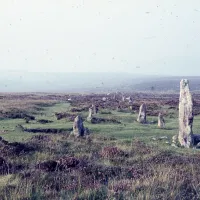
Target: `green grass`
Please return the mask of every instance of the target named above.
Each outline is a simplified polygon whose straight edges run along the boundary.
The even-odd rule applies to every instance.
[[[92,124],[85,122],[85,126],[89,128],[92,133],[124,140],[124,139],[128,139],[139,138],[144,141],[148,143],[149,141],[151,144],[150,138],[154,137],[167,136],[170,138],[174,135],[178,133],[178,118],[165,118],[166,124],[166,129],[161,129],[157,127],[157,124],[150,124],[144,125],[136,122],[137,114],[127,113],[112,111],[111,114],[106,115],[104,114],[98,114],[97,117],[106,118],[114,118],[120,121],[122,124]],[[0,126],[0,130],[5,130],[8,132],[0,134],[7,140],[10,141],[20,141],[25,140],[31,137],[32,135],[31,133],[21,132],[15,132],[15,126],[19,124],[23,125],[26,128],[47,128],[64,129],[68,129],[72,128],[73,122],[69,122],[64,119],[60,120],[56,120],[54,113],[57,112],[64,112],[70,109],[70,105],[67,103],[60,103],[50,107],[44,107],[43,115],[35,115],[36,120],[41,119],[47,119],[53,121],[53,123],[41,124],[36,121],[31,121],[27,125],[23,119],[15,119],[1,120]],[[200,116],[196,116],[194,120],[194,125],[193,127],[194,133],[198,133],[198,130],[200,130]],[[158,117],[147,117],[148,121],[156,121]],[[87,112],[82,112],[81,114],[85,119],[87,116]]]
[[[35,146],[39,145],[35,151],[30,152],[17,156],[9,156],[5,158],[13,164],[21,164],[24,166],[23,173],[31,173],[31,177],[22,178],[21,171],[19,173],[0,176],[0,198],[5,199],[77,199],[159,199],[184,199],[181,192],[186,190],[189,193],[194,191],[185,189],[185,184],[190,188],[191,184],[186,182],[187,180],[191,181],[194,188],[198,186],[200,180],[198,164],[191,163],[183,165],[178,163],[180,158],[183,159],[192,157],[194,160],[198,158],[199,151],[193,149],[173,148],[170,144],[172,136],[178,133],[178,118],[165,117],[166,125],[165,129],[158,128],[156,124],[148,124],[144,125],[136,122],[137,114],[126,112],[111,111],[107,110],[97,115],[97,117],[104,118],[112,118],[121,122],[121,124],[110,124],[106,123],[98,124],[92,124],[84,121],[84,126],[89,128],[91,135],[91,142],[86,139],[79,139],[69,138],[67,134],[53,134],[29,133],[21,131],[16,131],[15,128],[19,123],[26,128],[36,129],[40,128],[67,129],[72,129],[73,123],[63,119],[58,121],[53,113],[58,112],[64,112],[69,111],[70,107],[69,103],[59,103],[49,107],[41,105],[42,110],[35,114],[36,120],[27,123],[22,119],[6,119],[0,121],[0,135],[6,140],[12,142],[16,141]],[[36,164],[45,160],[56,160],[64,156],[72,156],[78,159],[82,159],[86,162],[91,162],[94,169],[91,175],[85,175],[81,170],[71,169],[69,171],[43,172],[35,169]],[[133,168],[142,178],[134,178],[130,179],[122,173],[109,178],[108,186],[103,185],[100,179],[96,178],[107,171],[94,174],[100,169],[99,165],[106,169],[109,167],[121,167],[127,170]],[[126,153],[127,156],[116,155],[108,157],[93,156],[93,152],[99,154],[106,146],[116,147]],[[29,139],[36,134],[43,135],[47,135],[50,139],[39,144],[36,141]],[[193,127],[194,133],[199,133],[200,127],[200,116],[196,116]],[[37,119],[45,119],[52,120],[52,123],[44,124],[37,123]],[[159,156],[160,152],[164,155],[169,156],[169,160],[163,161]],[[168,140],[152,140],[152,137],[160,137],[167,136]],[[73,190],[66,189],[71,183],[77,183]],[[157,117],[148,117],[147,121],[157,121]],[[156,156],[158,163],[149,161],[148,160]],[[86,187],[91,180],[94,188]],[[81,114],[85,120],[88,113],[82,112]],[[172,110],[171,113],[177,116],[177,111]],[[108,176],[112,174],[108,169]],[[116,192],[118,187],[120,192]],[[165,143],[169,140],[169,144]],[[142,176],[139,172],[142,171]],[[188,173],[191,176],[187,177]],[[171,164],[170,159],[173,161]]]

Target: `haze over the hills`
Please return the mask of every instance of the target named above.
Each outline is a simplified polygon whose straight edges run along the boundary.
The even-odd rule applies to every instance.
[[[91,91],[96,92],[107,91],[109,90],[114,91],[126,89],[133,83],[138,83],[142,82],[142,79],[146,79],[146,76],[142,76],[125,73],[65,73],[58,73],[60,72],[55,73],[29,72],[18,72],[5,72],[0,75],[0,91],[6,92],[80,92]]]
[[[53,73],[31,72],[14,71],[12,72],[5,72],[0,74],[0,92],[58,92],[56,93],[65,92],[112,92],[121,91],[126,92],[143,91],[166,92],[170,91],[173,92],[179,90],[179,85],[180,79],[185,78],[189,78],[191,85],[191,89],[200,91],[200,77],[187,77],[167,76],[169,77],[162,76],[144,75],[140,75],[129,73],[64,73]]]

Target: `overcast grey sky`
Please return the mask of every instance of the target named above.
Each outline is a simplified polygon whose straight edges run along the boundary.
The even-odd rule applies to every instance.
[[[50,72],[58,71],[63,72],[125,72],[151,74],[194,75],[200,75],[200,0],[0,0],[0,70],[18,70]]]

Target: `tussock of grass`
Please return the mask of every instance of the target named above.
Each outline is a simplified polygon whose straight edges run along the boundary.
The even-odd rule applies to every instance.
[[[11,168],[10,171],[0,176],[0,199],[75,199],[79,200],[88,199],[200,199],[200,189],[199,184],[200,180],[199,169],[200,158],[198,150],[190,149],[174,148],[170,146],[170,142],[171,137],[178,132],[177,110],[171,109],[165,117],[166,125],[166,129],[159,129],[156,124],[142,125],[136,122],[137,114],[131,111],[119,112],[113,110],[105,109],[98,113],[96,117],[108,119],[111,117],[121,122],[121,124],[110,124],[106,123],[96,124],[92,124],[84,122],[85,127],[89,128],[91,135],[87,138],[77,138],[69,137],[69,131],[54,134],[48,133],[30,133],[17,130],[16,132],[15,127],[19,124],[28,129],[68,129],[72,128],[73,123],[64,119],[58,121],[55,116],[55,112],[70,112],[70,107],[68,103],[42,102],[38,100],[26,100],[22,106],[23,102],[18,102],[13,106],[28,108],[30,106],[35,116],[36,120],[27,123],[22,119],[7,119],[1,120],[0,126],[1,134],[4,140],[11,142],[20,142],[27,146],[35,147],[33,151],[27,151],[12,155],[4,154],[4,158]],[[198,133],[200,126],[200,117],[196,116],[194,122],[194,133]],[[38,122],[39,118],[53,121],[47,124],[42,124]],[[166,135],[169,139],[165,140],[152,140],[152,136],[158,138]],[[84,110],[78,113],[85,119],[88,115]],[[157,120],[157,117],[148,117],[148,121]],[[9,103],[3,102],[6,105],[4,109],[9,109]],[[6,148],[3,145],[0,149],[0,155],[3,155],[1,150]],[[38,167],[42,162],[45,167],[43,168]],[[76,108],[76,102],[74,102],[72,107]],[[49,166],[53,162],[55,166]],[[57,166],[56,163],[62,163]],[[166,105],[163,109],[167,109]],[[76,161],[74,165],[72,161]]]

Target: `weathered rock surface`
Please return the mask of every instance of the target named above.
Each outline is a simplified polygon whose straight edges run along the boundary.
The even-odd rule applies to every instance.
[[[92,116],[93,112],[93,108],[89,108],[89,114],[87,118],[87,121],[90,122],[91,122],[93,117]]]
[[[178,135],[174,135],[172,138],[172,142],[171,146],[176,147],[177,147],[178,143]]]
[[[73,133],[75,137],[77,137],[84,136],[85,130],[83,123],[83,121],[81,117],[79,116],[77,116],[74,121],[73,128]]]
[[[137,120],[139,123],[146,123],[147,122],[146,119],[146,104],[143,104],[140,106],[139,113]]]
[[[165,128],[165,121],[163,116],[160,112],[159,114],[158,117],[158,127],[163,128]]]
[[[193,121],[193,101],[192,96],[189,89],[189,82],[187,79],[183,79],[180,83],[180,89],[179,108],[179,133],[178,138],[180,145],[188,148],[193,147],[194,143],[194,138],[192,129]]]
[[[98,110],[95,104],[93,104],[92,107],[93,114],[96,115],[98,111]]]

